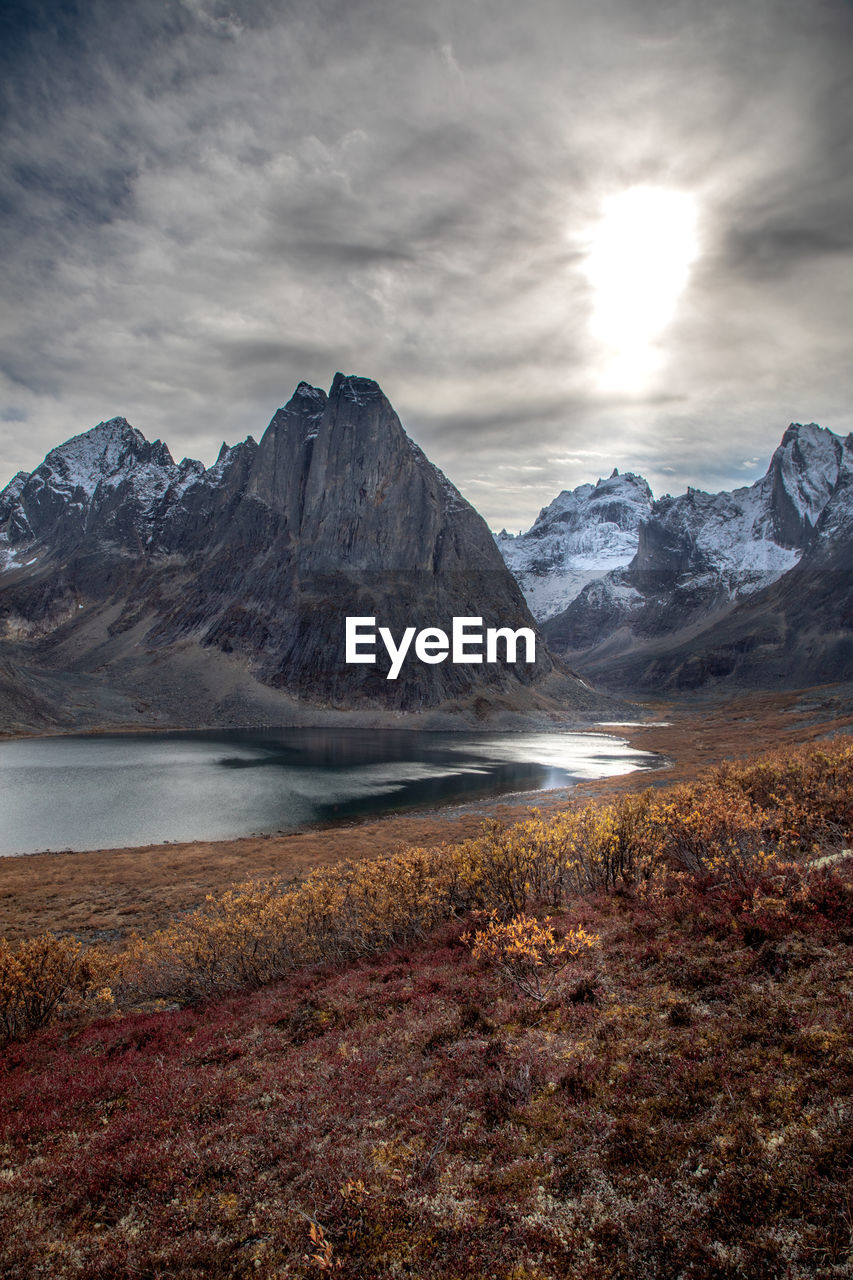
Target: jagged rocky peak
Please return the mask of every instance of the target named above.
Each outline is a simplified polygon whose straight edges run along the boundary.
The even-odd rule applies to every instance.
[[[844,441],[833,432],[814,423],[806,424],[792,423],[786,430],[771,460],[767,475],[771,489],[774,532],[781,546],[803,548],[837,484],[844,457]]]
[[[49,452],[33,476],[51,473],[56,482],[82,489],[86,493],[90,493],[101,480],[110,478],[142,465],[171,469],[176,465],[167,446],[159,440],[150,443],[141,432],[130,425],[124,417],[115,417],[73,437]]]
[[[484,627],[533,627],[533,620],[481,517],[409,437],[376,381],[337,373],[328,394],[304,382],[274,415],[260,441],[225,447],[207,472],[190,458],[177,467],[163,445],[150,445],[123,420],[104,425],[53,452],[42,466],[40,493],[51,495],[51,519],[28,478],[13,506],[21,518],[33,517],[39,557],[17,567],[4,603],[9,616],[33,620],[45,635],[57,632],[56,648],[76,643],[79,628],[100,608],[117,663],[126,640],[134,661],[195,646],[238,657],[253,678],[312,700],[343,707],[359,703],[409,710],[467,697],[484,688],[513,700],[520,689],[549,678],[554,669],[544,645],[537,646],[535,663],[413,663],[405,681],[388,681],[382,653],[375,664],[350,664],[344,657],[345,616],[374,616],[397,637],[409,626],[451,629],[453,617],[482,617]],[[51,457],[77,455],[86,460],[87,490],[52,481],[63,468],[46,465]],[[583,701],[590,695],[575,681],[568,694]],[[91,660],[104,663],[98,646]],[[122,449],[125,463],[113,474]]]
[[[24,471],[19,471],[0,492],[0,524],[7,519],[13,507],[18,501],[30,474]]]
[[[153,553],[190,553],[205,538],[204,528],[215,516],[221,536],[245,537],[244,522],[261,520],[271,538],[282,526],[305,543],[313,539],[315,555],[371,557],[396,564],[404,553],[410,560],[414,551],[387,513],[409,506],[411,528],[420,520],[427,545],[436,511],[473,511],[458,492],[407,436],[394,410],[374,380],[337,373],[330,394],[302,380],[287,403],[275,413],[258,445],[251,437],[233,447],[223,443],[216,462],[206,470],[200,461],[186,457],[177,465],[164,442],[150,442],[122,416],[108,420],[54,448],[31,475],[20,475],[4,489],[0,511],[0,532],[7,547],[39,540],[65,550],[83,540],[145,547]],[[245,498],[259,499],[268,514],[251,516],[245,510],[229,533],[226,526]]]
[[[449,481],[408,436],[390,403],[375,380],[337,373],[333,381],[326,407],[318,422],[305,485],[300,527],[307,561],[314,565],[331,561],[368,568],[438,572],[452,563],[500,562],[482,520]],[[446,523],[452,513],[456,518],[450,526]]]
[[[261,439],[249,478],[248,491],[270,506],[288,515],[298,524],[299,510],[314,441],[319,429],[319,422],[329,400],[324,391],[301,381],[289,401],[275,413]]]
[[[339,372],[334,377],[330,396],[333,397],[337,394],[357,405],[365,405],[371,401],[385,398],[377,382],[371,379],[354,375],[345,375]]]
[[[590,524],[612,524],[624,531],[636,531],[640,520],[647,516],[652,500],[652,493],[646,479],[631,472],[620,474],[615,467],[608,479],[601,478],[594,484],[583,484],[570,491],[562,491],[547,507],[543,508],[527,535],[533,538],[545,536],[555,525],[562,525],[573,529]]]
[[[294,418],[308,426],[309,434],[316,434],[315,428],[328,402],[328,396],[324,390],[313,386],[305,381],[300,381],[289,402],[273,417],[270,427],[282,417]]]
[[[842,565],[853,541],[853,442],[813,423],[792,423],[785,432],[764,476],[752,485],[712,494],[691,487],[682,496],[660,498],[640,527],[637,554],[629,566],[609,574],[602,584],[587,587],[560,614],[549,619],[545,631],[554,651],[573,654],[585,650],[585,661],[596,662],[590,651],[608,655],[602,662],[621,661],[633,644],[655,643],[661,650],[668,644],[697,644],[703,628],[724,627],[723,618],[750,600],[763,598],[777,583],[784,596],[786,583],[799,582],[819,564]]]
[[[321,548],[345,558],[354,547],[364,556],[372,546],[374,555],[395,562],[402,545],[397,531],[397,549],[389,542],[392,513],[409,505],[412,528],[425,517],[424,484],[442,509],[449,502],[462,508],[468,506],[447,479],[432,465],[408,437],[394,409],[375,380],[336,373],[329,394],[302,381],[287,404],[276,412],[263,436],[249,478],[248,491],[282,516],[290,529],[321,555]]]
[[[535,615],[545,621],[570,606],[577,612],[589,608],[592,598],[581,589],[603,574],[626,572],[634,585],[644,589],[661,575],[691,576],[691,598],[705,608],[756,591],[794,566],[812,540],[821,515],[837,489],[842,473],[853,465],[853,443],[816,424],[792,423],[786,430],[764,476],[752,485],[712,494],[690,486],[684,494],[653,499],[644,478],[615,471],[606,479],[562,493],[541,511],[531,530],[519,537],[499,536],[498,546],[509,568],[516,576]],[[672,621],[684,620],[685,609],[669,610]],[[636,610],[636,592],[621,596]],[[670,605],[666,602],[657,609],[662,619]]]
[[[685,495],[658,500],[640,529],[637,557],[632,568],[640,572],[712,573],[723,576],[728,591],[751,591],[767,583],[767,575],[777,575],[791,568],[811,539],[812,532],[838,481],[844,455],[843,440],[832,432],[813,424],[791,424],[786,430],[764,476],[752,485],[712,494],[689,486]]]
[[[245,440],[233,445],[229,445],[225,442],[222,443],[215,463],[206,470],[201,463],[197,463],[191,459],[185,459],[181,465],[192,469],[199,468],[207,480],[214,480],[225,470],[232,466],[243,454],[247,452],[254,456],[260,446],[250,434]]]
[[[180,473],[167,446],[159,440],[149,443],[141,432],[131,426],[124,417],[115,417],[75,436],[50,451],[40,465],[24,481],[3,514],[6,537],[11,544],[61,532],[66,538],[83,535],[94,509],[109,513],[114,535],[123,539],[131,535],[136,515],[161,497]]]
[[[259,448],[251,436],[234,446],[223,443],[216,461],[209,469],[195,458],[185,457],[177,465],[167,445],[159,439],[152,442],[119,415],[73,437],[51,450],[32,474],[19,473],[0,495],[0,536],[8,547],[40,541],[63,553],[85,539],[137,548],[141,546],[165,551],[186,549],[176,544],[210,517],[218,490],[243,490],[249,465]]]
[[[530,530],[513,538],[505,534],[498,535],[497,542],[505,561],[518,580],[534,615],[541,620],[561,612],[592,578],[630,563],[637,549],[639,526],[649,515],[653,498],[645,478],[630,472],[620,474],[615,467],[610,476],[560,493],[548,506],[542,509]]]
[[[320,411],[324,408],[328,398],[327,393],[321,388],[315,386],[303,380],[298,383],[293,395],[292,400],[300,399],[305,400],[312,401],[319,406]]]

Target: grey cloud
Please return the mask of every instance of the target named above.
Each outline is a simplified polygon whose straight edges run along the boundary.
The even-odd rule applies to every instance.
[[[530,430],[538,428],[545,429],[556,426],[571,412],[572,406],[561,399],[554,398],[537,404],[519,404],[482,411],[473,408],[467,412],[457,412],[447,416],[431,416],[419,415],[418,423],[428,423],[429,436],[437,440],[458,438],[460,432],[475,436],[488,434],[494,441],[505,440],[511,442],[516,440],[519,428]]]
[[[23,351],[18,353],[11,352],[0,358],[0,376],[4,377],[10,385],[32,393],[37,396],[57,396],[60,390],[61,382],[56,369],[42,368],[41,361],[34,355],[29,356]]]
[[[756,277],[777,277],[780,272],[793,270],[813,259],[853,254],[853,234],[839,230],[826,230],[808,227],[768,227],[748,231],[732,230],[726,238],[726,257],[730,267],[738,271],[746,271]]]
[[[211,354],[216,354],[228,369],[252,369],[271,365],[280,366],[292,365],[309,367],[322,359],[325,353],[322,347],[305,344],[279,342],[267,340],[235,337],[216,341],[212,345]]]
[[[765,456],[792,417],[818,418],[838,431],[853,427],[853,374],[849,364],[850,210],[853,205],[853,9],[833,0],[805,11],[792,1],[606,0],[593,8],[576,0],[483,0],[463,6],[446,0],[162,0],[46,0],[3,10],[1,178],[4,319],[0,324],[0,394],[28,415],[26,431],[11,424],[0,442],[0,476],[31,465],[58,439],[118,411],[180,452],[214,457],[222,437],[258,433],[301,378],[327,386],[338,367],[376,377],[422,445],[498,527],[526,525],[557,490],[588,480],[595,461],[713,486],[744,479],[743,454]],[[606,195],[644,180],[695,192],[700,204],[703,255],[663,344],[661,372],[641,393],[614,394],[598,385],[602,354],[588,332],[589,288],[581,269],[585,235]],[[540,466],[514,484],[507,467]]]

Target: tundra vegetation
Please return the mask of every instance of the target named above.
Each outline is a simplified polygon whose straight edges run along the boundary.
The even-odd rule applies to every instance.
[[[0,1272],[11,1277],[386,1277],[462,1280],[642,1280],[654,1277],[840,1278],[853,1276],[851,981],[853,906],[853,745],[835,743],[715,768],[692,784],[575,805],[507,827],[488,821],[477,839],[317,870],[301,883],[246,883],[114,953],[50,934],[0,948],[0,1192],[3,1202]]]

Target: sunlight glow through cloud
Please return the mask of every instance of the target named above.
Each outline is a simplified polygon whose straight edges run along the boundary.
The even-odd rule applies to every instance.
[[[687,193],[640,185],[605,200],[602,216],[592,234],[583,270],[595,291],[589,331],[604,347],[603,383],[613,389],[630,390],[640,386],[656,370],[662,356],[654,344],[671,322],[698,252],[696,200]]]

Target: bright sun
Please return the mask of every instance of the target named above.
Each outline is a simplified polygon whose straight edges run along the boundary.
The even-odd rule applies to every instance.
[[[602,380],[608,387],[630,390],[645,382],[660,362],[660,352],[653,345],[671,321],[698,251],[696,201],[688,194],[662,188],[639,186],[606,199],[600,221],[593,231],[583,269],[594,290],[590,332],[605,347]]]

